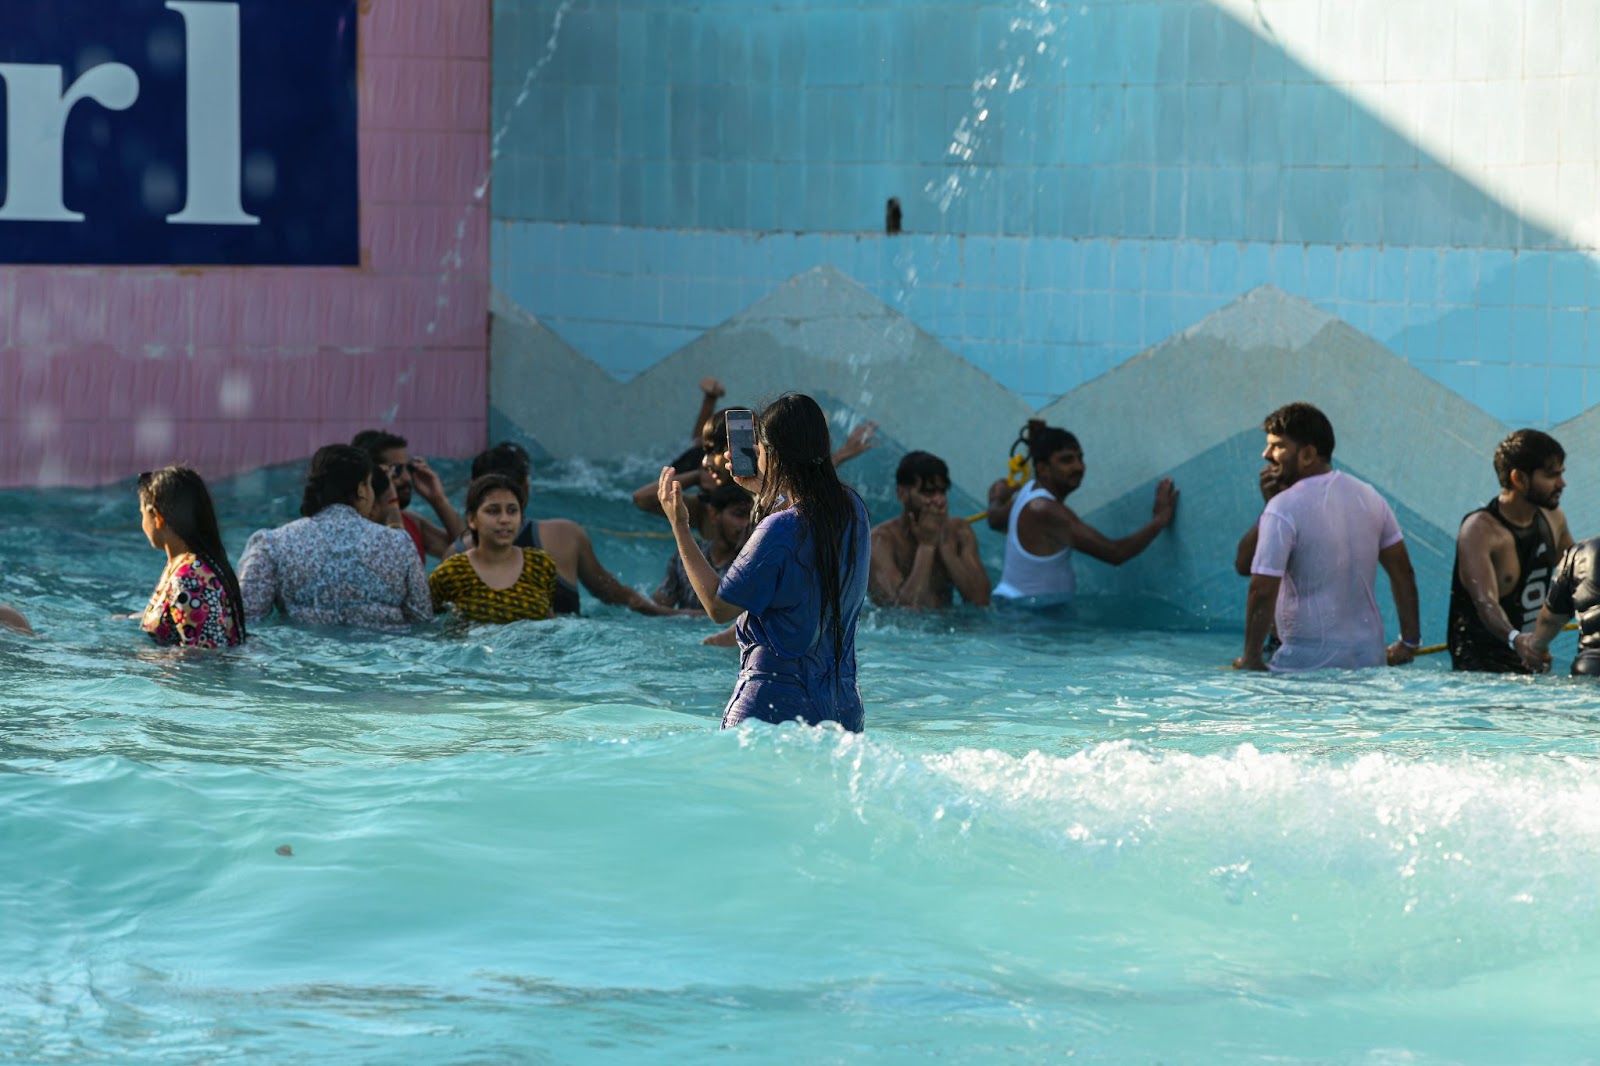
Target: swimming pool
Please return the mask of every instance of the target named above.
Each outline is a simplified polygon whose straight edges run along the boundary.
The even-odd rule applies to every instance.
[[[1566,679],[1458,679],[1437,656],[1408,669],[1285,680],[1218,670],[1237,652],[1238,633],[1040,624],[1025,616],[867,614],[859,644],[869,731],[861,738],[790,728],[715,729],[735,671],[732,651],[700,647],[708,622],[646,619],[585,600],[585,618],[495,629],[442,625],[410,637],[340,636],[263,624],[245,650],[191,657],[152,648],[132,623],[105,616],[140,608],[162,565],[139,535],[131,487],[0,495],[7,521],[0,600],[19,604],[48,640],[0,637],[0,908],[0,1058],[24,1061],[759,1061],[1503,1063],[1594,1061],[1599,1045],[1591,983],[1600,977],[1600,775],[1595,688]],[[586,521],[603,560],[631,585],[654,585],[670,547],[624,499],[648,467],[553,467],[536,474],[532,512]],[[294,515],[299,471],[278,468],[218,488],[234,558],[250,530]]]

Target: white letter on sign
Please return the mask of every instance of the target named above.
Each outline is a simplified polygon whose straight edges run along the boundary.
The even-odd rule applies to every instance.
[[[62,90],[63,68],[49,65],[0,64],[0,77],[6,84],[7,176],[5,201],[0,204],[0,221],[79,222],[86,216],[68,209],[63,201],[64,133],[69,114],[77,101],[88,98],[111,110],[127,110],[139,96],[139,79],[132,69],[120,63],[103,63],[83,73],[64,94]]]
[[[183,210],[167,217],[167,222],[193,224],[256,225],[260,219],[243,211],[241,199],[242,160],[239,4],[202,0],[167,0],[164,6],[179,13],[185,20],[187,68],[187,198]]]

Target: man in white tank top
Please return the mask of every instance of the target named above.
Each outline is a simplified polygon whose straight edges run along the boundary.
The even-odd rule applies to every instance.
[[[1238,669],[1268,669],[1261,650],[1274,621],[1282,645],[1273,655],[1269,668],[1277,672],[1398,665],[1411,661],[1421,640],[1415,575],[1398,525],[1388,503],[1369,485],[1330,467],[1335,435],[1325,415],[1311,404],[1293,403],[1274,411],[1263,423],[1268,438],[1263,456],[1280,491],[1269,500],[1258,522],[1259,539],[1251,565],[1244,652],[1233,664]],[[1386,649],[1382,621],[1374,594],[1375,573],[1380,564],[1389,577],[1402,637]]]
[[[1012,496],[1002,482],[990,491],[990,527],[1007,532],[1007,543],[1001,583],[993,591],[994,598],[1049,606],[1070,601],[1075,593],[1075,576],[1071,557],[1074,550],[1115,566],[1140,554],[1173,519],[1178,493],[1170,479],[1164,479],[1157,485],[1151,520],[1131,534],[1118,538],[1109,537],[1087,524],[1062,502],[1080,486],[1086,469],[1081,447],[1073,433],[1032,422],[1024,432],[1035,477]]]

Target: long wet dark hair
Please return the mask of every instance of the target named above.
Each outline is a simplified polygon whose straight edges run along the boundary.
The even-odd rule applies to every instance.
[[[835,664],[843,655],[842,589],[853,574],[856,563],[855,554],[844,550],[853,541],[857,519],[854,492],[840,482],[831,457],[831,443],[827,419],[818,404],[808,395],[790,392],[767,406],[757,418],[757,435],[766,452],[762,490],[752,510],[751,530],[785,501],[804,518],[800,536],[813,538],[816,577],[823,604],[822,624],[831,631]]]
[[[228,604],[240,641],[247,636],[242,595],[238,580],[223,544],[212,498],[202,477],[191,468],[175,465],[139,475],[138,486],[141,505],[151,507],[160,515],[166,527],[219,577],[227,594]]]
[[[373,461],[366,451],[352,445],[332,444],[321,448],[313,455],[308,472],[300,509],[303,516],[310,518],[333,504],[348,504],[354,506],[361,485],[369,481],[374,467]]]

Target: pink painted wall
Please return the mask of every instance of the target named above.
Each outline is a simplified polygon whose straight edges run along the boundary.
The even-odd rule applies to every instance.
[[[487,392],[488,201],[474,196],[489,172],[490,0],[362,0],[360,28],[361,268],[120,268],[0,267],[0,486],[102,483],[170,462],[188,462],[210,478],[307,456],[318,447],[376,425],[410,438],[412,453],[464,457],[485,444]]]

